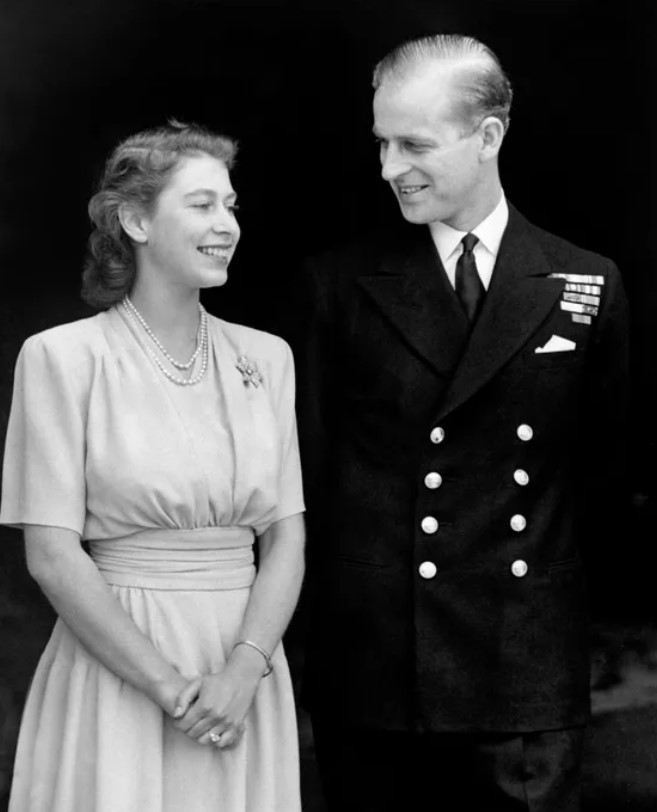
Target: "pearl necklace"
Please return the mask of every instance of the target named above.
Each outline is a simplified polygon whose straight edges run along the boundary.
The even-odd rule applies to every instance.
[[[133,316],[137,318],[145,331],[168,361],[177,369],[182,370],[186,370],[190,369],[201,351],[202,345],[202,337],[203,333],[206,328],[206,314],[203,306],[199,303],[200,320],[197,335],[197,347],[188,362],[179,362],[172,358],[172,357],[158,339],[141,314],[128,297],[126,296],[123,303],[126,308]]]
[[[197,346],[189,361],[182,363],[173,359],[158,339],[141,314],[126,295],[122,303],[129,318],[135,328],[139,329],[139,324],[170,364],[177,369],[184,370],[190,369],[201,353],[201,367],[197,374],[187,379],[182,378],[172,373],[163,363],[159,356],[149,348],[148,351],[162,373],[175,384],[183,386],[189,386],[197,384],[203,377],[207,369],[209,357],[209,347],[207,327],[207,313],[199,302],[200,323],[197,335]]]

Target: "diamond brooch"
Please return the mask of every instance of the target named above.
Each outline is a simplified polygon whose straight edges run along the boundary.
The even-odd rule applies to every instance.
[[[236,368],[241,372],[243,380],[246,385],[251,384],[257,388],[263,380],[262,376],[255,361],[250,360],[247,356],[241,356],[237,359]]]

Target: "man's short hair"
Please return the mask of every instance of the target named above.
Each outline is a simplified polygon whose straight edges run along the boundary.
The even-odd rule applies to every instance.
[[[399,45],[378,62],[373,72],[373,88],[378,89],[388,78],[401,78],[419,67],[438,62],[451,63],[455,69],[454,82],[456,114],[465,125],[475,128],[486,116],[494,116],[500,119],[506,132],[509,126],[511,105],[513,93],[511,84],[494,52],[473,37],[443,34],[410,40]]]

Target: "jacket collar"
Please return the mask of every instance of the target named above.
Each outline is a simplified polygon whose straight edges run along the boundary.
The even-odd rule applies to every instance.
[[[532,235],[529,223],[511,206],[509,222],[501,243],[490,287],[467,346],[460,360],[439,413],[439,420],[471,397],[495,376],[500,370],[530,339],[557,304],[565,284],[563,280],[548,278],[552,269],[540,246]]]
[[[358,282],[397,330],[401,339],[437,373],[442,376],[452,376],[468,338],[468,324],[459,301],[449,281],[428,229],[414,226],[399,241],[387,246],[383,257],[374,272],[359,277]]]
[[[490,287],[474,330],[468,336],[468,326],[460,304],[446,274],[427,228],[409,227],[400,241],[385,252],[375,271],[359,277],[358,282],[393,325],[411,350],[422,358],[435,373],[451,378],[447,393],[439,414],[440,419],[468,399],[490,380],[532,336],[555,306],[564,287],[564,280],[547,278],[552,269],[540,246],[533,236],[528,222],[510,204],[508,224],[501,243]]]

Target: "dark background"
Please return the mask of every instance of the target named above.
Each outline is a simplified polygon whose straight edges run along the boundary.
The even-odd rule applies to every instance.
[[[651,0],[388,0],[3,0],[0,14],[0,440],[8,417],[13,361],[26,335],[91,313],[77,297],[87,231],[86,204],[108,151],[123,137],[173,116],[237,136],[242,148],[233,180],[240,196],[242,237],[227,287],[205,293],[205,305],[217,315],[289,336],[294,333],[296,276],[303,257],[344,240],[382,219],[399,217],[392,194],[379,178],[378,156],[371,133],[371,69],[376,60],[404,38],[443,31],[471,33],[493,47],[513,81],[516,94],[510,130],[500,160],[506,196],[532,221],[581,245],[613,258],[621,269],[630,298],[633,320],[633,397],[627,489],[613,506],[601,505],[601,516],[618,508],[622,516],[622,539],[596,528],[600,552],[594,572],[595,611],[610,623],[653,623],[654,577],[651,567],[657,513],[654,465],[656,401],[653,313],[656,305],[653,185],[656,153],[654,122],[655,30]],[[2,761],[9,759],[17,711],[51,618],[24,573],[18,533],[0,531],[0,719],[0,793]]]

